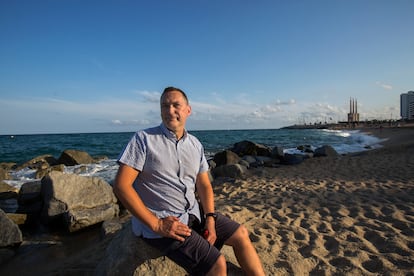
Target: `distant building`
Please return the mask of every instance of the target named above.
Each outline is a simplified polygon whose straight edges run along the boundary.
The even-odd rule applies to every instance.
[[[409,92],[400,95],[400,114],[403,120],[413,120],[414,118],[414,91],[407,91]]]
[[[348,123],[358,123],[359,121],[359,114],[357,108],[357,100],[352,98],[350,100],[350,112],[348,114]]]

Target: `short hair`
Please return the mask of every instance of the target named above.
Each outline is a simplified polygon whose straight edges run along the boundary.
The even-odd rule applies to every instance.
[[[165,94],[173,91],[177,91],[181,93],[182,94],[184,98],[188,105],[189,101],[188,98],[185,92],[182,90],[178,88],[170,86],[170,87],[165,88],[161,96],[161,100]]]

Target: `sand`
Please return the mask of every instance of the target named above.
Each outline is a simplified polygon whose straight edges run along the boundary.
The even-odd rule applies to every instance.
[[[414,127],[397,128],[367,129],[363,130],[386,139],[383,148],[335,158],[317,158],[309,159],[299,165],[251,170],[249,175],[242,179],[232,180],[221,179],[214,182],[217,209],[247,226],[252,240],[263,263],[267,275],[401,275],[414,274]],[[60,271],[71,271],[79,275],[90,274],[104,252],[105,244],[98,244],[94,238],[91,243],[85,243],[85,250],[77,249],[61,258],[52,256],[42,257],[41,248],[31,253],[32,261],[25,261],[25,254],[9,263],[7,271],[23,275],[29,271],[45,275],[58,267]],[[53,245],[54,251],[60,245]],[[236,262],[233,257],[229,262]],[[37,266],[37,270],[29,266]],[[229,248],[222,249],[228,252]]]
[[[254,171],[250,177],[232,182],[226,182],[216,185],[217,208],[231,217],[246,225],[251,232],[250,236],[262,260],[268,275],[401,275],[414,274],[414,128],[385,128],[363,130],[388,139],[384,143],[387,147],[362,153],[334,158],[315,158],[298,165],[273,169],[263,169]]]

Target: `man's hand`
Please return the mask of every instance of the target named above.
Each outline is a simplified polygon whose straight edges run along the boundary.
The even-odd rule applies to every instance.
[[[176,217],[171,216],[161,219],[158,220],[158,224],[157,228],[153,231],[164,237],[172,238],[180,241],[184,241],[186,236],[187,237],[191,235],[191,228],[190,228],[186,225],[180,222],[178,218]]]
[[[205,237],[208,242],[213,246],[217,238],[216,233],[215,226],[215,222],[214,218],[210,217],[207,217],[206,220],[206,224],[205,226],[208,231],[207,233],[208,233],[207,237]]]

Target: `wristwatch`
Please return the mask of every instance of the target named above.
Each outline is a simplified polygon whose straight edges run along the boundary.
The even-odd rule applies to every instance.
[[[205,218],[209,217],[213,217],[215,221],[217,218],[217,213],[206,213],[205,216]]]

